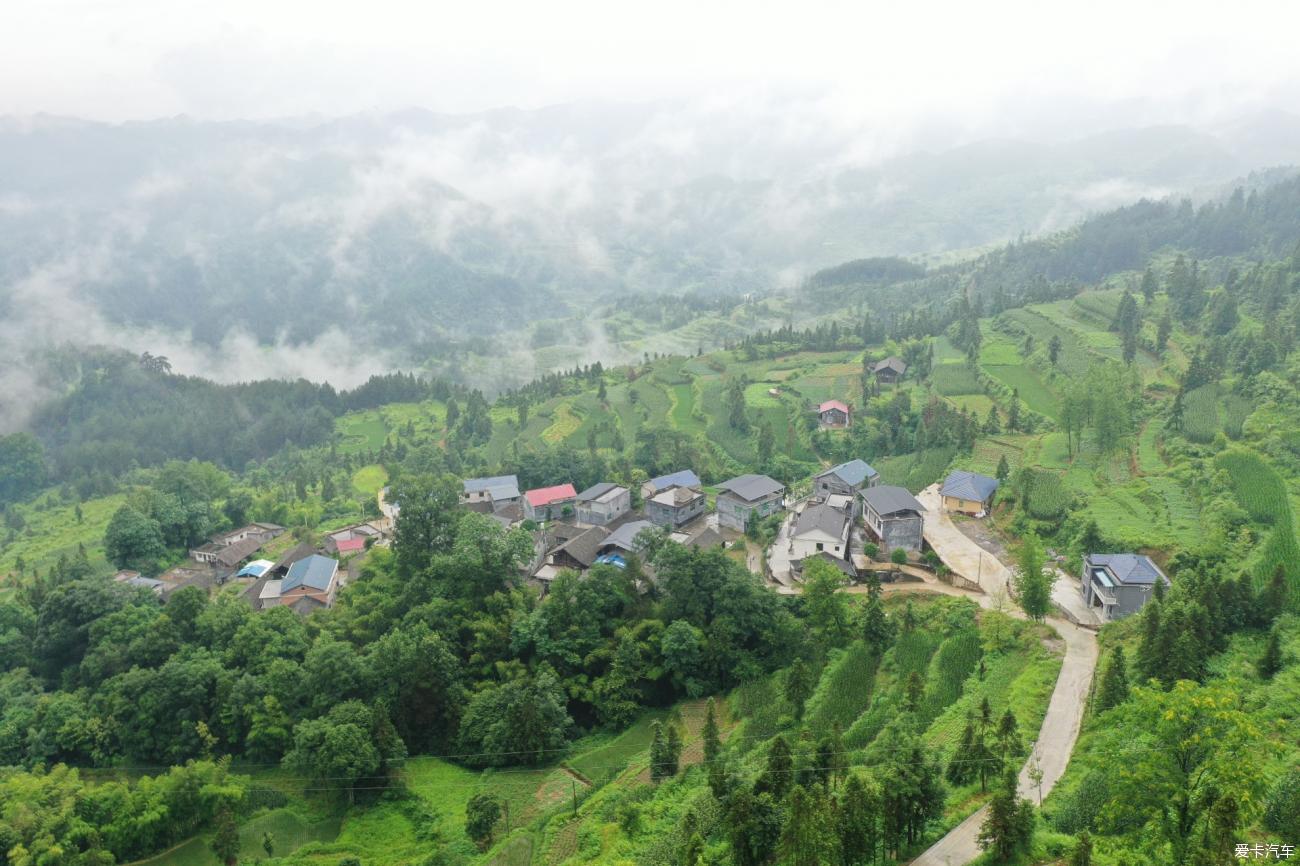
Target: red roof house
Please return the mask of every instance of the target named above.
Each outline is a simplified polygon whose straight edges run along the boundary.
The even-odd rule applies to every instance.
[[[818,411],[821,428],[845,428],[849,426],[851,421],[851,409],[847,404],[839,400],[829,400],[820,404]]]
[[[576,503],[577,492],[573,484],[569,483],[550,487],[529,490],[524,493],[524,513],[527,518],[535,520],[550,520],[562,516],[567,508],[571,513]]]

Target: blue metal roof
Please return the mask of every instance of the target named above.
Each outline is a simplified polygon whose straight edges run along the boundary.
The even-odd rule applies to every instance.
[[[855,459],[840,464],[822,472],[821,475],[833,474],[849,486],[855,487],[860,485],[870,478],[878,475],[877,471],[864,461],[860,459]]]
[[[281,592],[285,593],[301,585],[305,585],[319,591],[327,591],[337,570],[338,564],[337,560],[317,554],[313,554],[292,564],[283,580]]]
[[[986,502],[992,497],[999,487],[998,479],[976,473],[963,470],[956,470],[948,476],[941,490],[941,495],[968,501]]]

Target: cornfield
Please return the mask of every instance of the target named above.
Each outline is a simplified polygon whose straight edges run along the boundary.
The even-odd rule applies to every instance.
[[[1256,454],[1248,451],[1236,450],[1222,453],[1215,459],[1218,465],[1230,474],[1237,499],[1253,520],[1259,523],[1271,525],[1277,524],[1288,525],[1291,517],[1291,512],[1285,485],[1275,470]]]
[[[854,643],[826,668],[816,691],[809,702],[807,717],[809,727],[818,735],[828,733],[837,722],[846,729],[858,718],[871,702],[878,660],[861,641]]]

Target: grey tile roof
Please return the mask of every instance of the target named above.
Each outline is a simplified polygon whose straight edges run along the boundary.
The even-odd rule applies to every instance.
[[[654,524],[645,520],[636,520],[624,524],[616,529],[605,538],[602,547],[614,546],[626,551],[636,551],[635,539],[642,530],[656,528]]]
[[[856,486],[860,485],[870,478],[878,475],[877,471],[864,461],[860,459],[854,459],[832,467],[818,474],[818,478],[828,475],[834,475],[849,486]]]
[[[1167,579],[1151,559],[1144,555],[1128,553],[1118,554],[1088,554],[1087,559],[1088,565],[1106,568],[1120,584],[1145,585],[1153,585],[1157,579]]]
[[[566,541],[552,551],[552,555],[563,552],[585,567],[589,567],[594,562],[599,550],[604,544],[609,533],[602,527],[592,527]]]
[[[873,372],[878,372],[884,369],[891,369],[900,374],[904,373],[907,368],[906,363],[896,356],[890,356],[873,365]]]
[[[718,485],[719,489],[729,492],[748,502],[753,502],[784,491],[784,486],[775,480],[765,475],[753,474],[746,474],[726,481]]]
[[[988,476],[963,470],[956,470],[948,476],[941,489],[941,495],[971,501],[977,501],[984,502],[990,499],[999,487],[998,479]]]
[[[850,519],[847,513],[823,504],[808,505],[799,516],[795,528],[794,536],[799,536],[816,531],[822,532],[834,538],[843,538]]]
[[[878,514],[885,515],[902,511],[914,511],[922,514],[926,509],[905,488],[894,486],[878,486],[862,490],[859,494],[867,505]]]
[[[694,471],[688,469],[660,476],[650,479],[649,483],[656,492],[661,491],[672,486],[701,486],[701,481]]]
[[[512,475],[482,478],[468,479],[463,480],[463,489],[464,493],[487,492],[494,499],[511,499],[520,497],[517,475]]]
[[[596,484],[579,493],[576,498],[577,502],[594,501],[600,500],[612,493],[616,493],[625,489],[617,484],[605,482]]]
[[[282,594],[303,585],[318,591],[327,591],[337,571],[338,561],[318,554],[314,554],[294,563],[290,567],[282,583]]]
[[[651,501],[663,506],[675,508],[689,504],[704,496],[703,492],[697,488],[687,487],[676,487],[669,490],[661,492],[652,497]]]
[[[260,538],[254,537],[221,548],[216,554],[216,562],[227,567],[233,567],[249,557],[263,546],[264,542]]]

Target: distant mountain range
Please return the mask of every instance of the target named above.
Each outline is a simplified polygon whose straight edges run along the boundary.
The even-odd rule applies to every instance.
[[[724,113],[711,116],[671,105],[579,106],[452,117],[419,111],[321,121],[206,123],[182,118],[116,126],[47,117],[0,120],[0,351],[18,354],[64,339],[170,352],[183,362],[223,355],[221,368],[193,371],[231,379],[280,369],[252,362],[270,347],[303,356],[285,371],[316,373],[302,358],[320,358],[319,376],[330,377],[333,361],[357,372],[433,358],[469,346],[482,354],[540,320],[580,320],[625,292],[761,293],[796,284],[818,269],[857,258],[892,255],[932,264],[945,255],[1073,225],[1089,214],[1147,197],[1220,192],[1224,183],[1260,167],[1288,162],[1300,151],[1300,118],[1274,112],[1211,131],[1171,126],[1120,130],[1063,142],[995,140],[897,153],[884,159],[862,157],[854,137]]]

